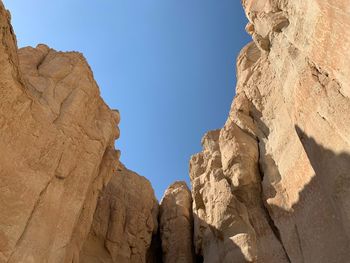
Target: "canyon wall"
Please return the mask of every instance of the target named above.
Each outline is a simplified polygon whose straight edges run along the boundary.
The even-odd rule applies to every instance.
[[[117,170],[116,176],[113,176],[111,180],[99,198],[93,222],[88,238],[85,242],[81,252],[80,263],[107,262],[123,263],[125,262],[140,263],[149,262],[148,258],[150,253],[152,238],[157,235],[158,229],[158,203],[155,197],[151,184],[143,177],[127,169],[121,163]]]
[[[0,26],[1,30],[0,53],[0,173],[0,262],[76,262],[82,243],[89,231],[99,191],[107,183],[114,172],[118,157],[113,143],[119,135],[118,125],[119,113],[109,109],[99,96],[99,90],[88,65],[81,54],[74,52],[61,53],[40,44],[37,48],[17,49],[16,39],[10,21],[10,16],[0,1]]]
[[[254,41],[242,49],[237,61],[237,81],[236,94],[227,122],[221,130],[209,132],[203,139],[203,152],[192,157],[190,170],[192,186],[196,252],[202,254],[206,262],[348,262],[350,257],[349,241],[350,235],[350,118],[349,60],[350,56],[350,8],[344,1],[329,1],[325,0],[299,1],[276,0],[266,1],[247,0],[243,3],[249,22],[246,28]]]
[[[246,29],[254,40],[240,51],[237,61],[237,81],[236,94],[224,128],[208,132],[202,139],[203,151],[193,156],[190,161],[191,190],[182,182],[176,182],[167,189],[159,206],[150,183],[146,179],[127,169],[119,161],[120,152],[115,149],[114,142],[119,136],[119,113],[108,108],[99,95],[99,90],[89,66],[83,56],[76,52],[58,52],[44,45],[17,49],[16,38],[10,23],[10,15],[0,2],[0,164],[0,262],[52,262],[157,263],[163,262],[186,263],[196,262],[215,263],[247,262],[276,263],[284,262],[329,263],[348,262],[350,256],[350,68],[347,64],[350,58],[350,6],[342,0],[242,0],[249,22]]]
[[[150,250],[153,237],[158,234],[158,204],[151,186],[146,179],[127,169],[119,162],[120,151],[115,150],[114,144],[119,135],[118,124],[120,120],[119,111],[110,110],[100,97],[98,86],[94,80],[92,72],[84,57],[78,52],[58,52],[44,45],[39,45],[35,48],[27,47],[18,50],[14,33],[10,21],[10,15],[0,1],[0,24],[1,30],[0,55],[0,164],[0,256],[0,262],[16,263],[65,262],[153,262],[157,255]]]

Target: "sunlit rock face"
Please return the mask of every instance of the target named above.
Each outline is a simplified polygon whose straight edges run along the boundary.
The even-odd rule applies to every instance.
[[[249,22],[246,28],[254,41],[241,50],[237,62],[238,80],[235,97],[227,122],[221,130],[210,132],[203,138],[203,152],[192,157],[190,170],[192,187],[196,254],[201,254],[205,262],[348,262],[350,257],[350,212],[350,78],[348,62],[350,58],[350,8],[345,1],[325,1],[321,0],[301,1],[273,0],[265,1],[247,0],[243,3]]]
[[[154,192],[151,185],[147,179],[127,169],[121,164],[118,169],[116,175],[114,175],[99,199],[92,226],[87,240],[84,244],[80,257],[80,263],[108,262],[113,263],[142,263],[149,262],[148,259],[149,254],[154,252],[150,251],[152,237],[156,235],[158,230],[158,203],[154,196]]]
[[[166,190],[160,204],[160,212],[159,216],[160,220],[160,234],[162,246],[163,258],[163,263],[191,263],[195,262],[193,243],[193,226],[192,203],[191,193],[185,182],[175,182]]]
[[[0,54],[0,134],[0,262],[77,262],[81,246],[89,231],[99,191],[109,180],[114,171],[118,161],[118,156],[114,148],[114,141],[119,135],[118,124],[119,114],[109,109],[100,97],[98,87],[93,78],[92,72],[81,54],[74,52],[63,53],[55,51],[43,45],[33,48],[17,49],[16,40],[10,21],[10,16],[0,1],[0,25],[1,29]]]
[[[108,108],[100,97],[99,90],[89,66],[82,55],[76,52],[58,52],[43,45],[18,50],[9,15],[0,1],[0,218],[0,262],[53,262],[156,263],[164,262],[185,263],[189,262],[222,263],[253,262],[270,263],[293,262],[328,263],[349,262],[350,254],[350,66],[350,6],[343,0],[242,0],[249,22],[246,29],[254,40],[240,51],[237,61],[237,80],[236,95],[227,121],[222,129],[208,132],[202,139],[203,151],[191,157],[190,165],[191,193],[185,183],[176,182],[167,189],[161,203],[160,212],[151,185],[146,179],[127,169],[119,162],[119,152],[114,149],[114,142],[119,136],[119,113]]]

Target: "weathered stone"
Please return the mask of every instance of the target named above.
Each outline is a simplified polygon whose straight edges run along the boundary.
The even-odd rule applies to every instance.
[[[220,130],[207,133],[202,140],[204,151],[192,157],[190,164],[190,172],[192,187],[194,222],[194,241],[196,254],[201,255],[205,262],[219,263],[231,262],[234,258],[237,262],[255,262],[257,255],[256,236],[250,223],[247,208],[236,197],[234,193],[229,180],[224,175],[221,163],[221,154],[219,144],[219,140]]]
[[[158,228],[158,203],[155,198],[153,190],[150,183],[144,178],[120,165],[117,171],[99,198],[91,230],[80,255],[80,262],[85,263],[93,262],[128,263],[143,263],[147,262],[147,258],[151,244],[152,237],[157,234]]]
[[[347,64],[350,57],[349,45],[350,41],[350,12],[344,1],[330,1],[244,0],[243,5],[250,21],[246,29],[253,37],[254,42],[247,45],[241,52],[237,61],[238,80],[235,99],[228,119],[223,129],[205,136],[203,152],[193,157],[191,163],[192,192],[194,201],[196,252],[202,254],[205,262],[216,262],[225,245],[219,244],[216,237],[203,234],[224,220],[225,216],[230,219],[240,216],[248,227],[237,233],[238,225],[232,228],[231,238],[243,234],[249,237],[250,242],[238,244],[241,253],[226,262],[252,261],[263,262],[347,262],[350,257],[350,193],[350,121],[348,117],[350,110],[350,76]],[[217,201],[224,198],[239,201],[241,209],[230,211],[218,208]],[[228,190],[217,190],[224,188],[213,183],[213,174]],[[218,250],[217,258],[211,257]],[[219,229],[218,233],[229,233]]]
[[[163,258],[163,263],[193,263],[195,258],[194,256],[193,239],[193,226],[192,203],[191,193],[185,182],[175,182],[166,190],[160,205],[160,230],[162,246]]]
[[[119,117],[107,107],[99,95],[99,89],[93,78],[91,70],[82,55],[76,52],[60,53],[40,44],[37,48],[25,48],[17,51],[16,39],[11,26],[9,14],[0,1],[0,26],[1,30],[0,53],[0,171],[0,262],[77,262],[80,248],[89,231],[96,203],[98,191],[107,183],[114,171],[118,160],[114,147],[114,142],[119,132],[117,126]]]
[[[212,263],[255,262],[268,263],[293,262],[328,263],[348,262],[350,257],[350,68],[348,64],[350,56],[350,10],[347,2],[340,0],[242,0],[249,22],[246,29],[254,40],[240,51],[237,61],[237,82],[236,95],[227,121],[222,129],[207,133],[202,140],[203,151],[193,156],[190,162],[191,194],[184,183],[176,183],[167,190],[162,201],[160,215],[150,182],[121,166],[116,170],[120,153],[114,149],[114,140],[119,137],[119,113],[108,108],[101,99],[91,71],[83,56],[76,52],[58,52],[44,45],[17,50],[16,41],[10,22],[10,16],[0,1],[0,164],[0,262],[109,262],[158,262],[157,255],[163,251],[164,262],[199,262]],[[160,232],[157,225],[157,216],[160,216]]]
[[[347,63],[350,56],[349,45],[350,12],[339,10],[348,10],[343,1],[318,1],[267,1],[264,7],[262,1],[246,1],[245,5],[248,16],[254,25],[255,17],[261,17],[269,13],[282,12],[288,21],[280,32],[269,33],[271,47],[267,56],[263,57],[252,66],[254,72],[250,77],[240,79],[237,85],[237,94],[244,93],[257,110],[251,114],[258,128],[266,134],[258,138],[259,142],[261,174],[263,178],[263,199],[280,234],[281,240],[289,257],[292,262],[347,262],[350,256],[349,247],[350,242],[349,210],[350,198],[348,186],[350,162],[350,121],[348,117],[350,108],[349,91],[350,80]],[[263,22],[271,28],[272,20]]]

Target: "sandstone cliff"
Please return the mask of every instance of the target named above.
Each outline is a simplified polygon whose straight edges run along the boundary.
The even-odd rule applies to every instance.
[[[114,147],[114,141],[119,135],[118,124],[119,114],[110,110],[99,96],[99,90],[94,80],[90,69],[82,55],[75,52],[61,53],[40,44],[37,48],[25,48],[18,51],[15,37],[10,22],[10,16],[0,1],[0,26],[1,30],[0,53],[0,161],[1,165],[0,180],[0,262],[76,262],[82,243],[89,231],[99,190],[107,183],[114,172],[118,157]]]
[[[118,161],[120,153],[114,149],[114,142],[119,136],[118,124],[120,119],[118,112],[110,110],[100,97],[99,90],[89,66],[83,56],[76,52],[58,52],[44,45],[39,45],[35,48],[28,47],[18,50],[14,33],[10,23],[10,15],[4,8],[0,0],[0,26],[2,31],[0,46],[0,138],[0,161],[1,165],[0,184],[0,262],[31,262],[35,263],[46,262],[146,262],[157,258],[157,254],[150,251],[151,243],[158,232],[158,203],[155,198],[152,187],[146,179],[128,170]]]
[[[347,64],[350,57],[350,9],[346,1],[314,0],[242,0],[249,22],[246,29],[254,41],[243,48],[237,59],[237,80],[236,94],[227,121],[222,129],[208,132],[202,139],[203,151],[193,156],[190,162],[191,191],[184,182],[176,182],[166,190],[159,209],[151,185],[146,179],[127,169],[119,162],[119,152],[115,150],[114,142],[119,136],[119,113],[108,108],[101,98],[90,68],[82,55],[76,52],[58,52],[44,45],[18,50],[9,15],[0,1],[0,165],[0,262],[98,262],[113,263],[160,262],[189,263],[193,262],[218,263],[244,262],[277,263],[284,262],[327,263],[350,262],[350,68]]]
[[[160,234],[162,246],[163,260],[164,263],[192,263],[195,259],[193,245],[193,226],[192,203],[191,193],[185,182],[175,182],[166,190],[160,204]]]
[[[148,254],[152,252],[149,250],[151,246],[152,237],[156,235],[158,231],[158,203],[156,199],[151,185],[146,179],[127,169],[121,164],[99,199],[92,226],[88,238],[85,242],[81,253],[80,262],[85,263],[93,262],[128,263],[142,263],[147,262]]]
[[[350,184],[350,105],[349,70],[348,61],[350,57],[349,44],[350,14],[348,5],[343,1],[330,1],[244,0],[243,4],[249,21],[247,28],[254,40],[241,51],[237,63],[238,80],[235,97],[228,120],[222,129],[208,133],[203,140],[204,151],[192,157],[190,171],[191,175],[195,226],[195,245],[197,253],[202,254],[205,262],[348,262],[350,257],[349,241],[350,237]]]

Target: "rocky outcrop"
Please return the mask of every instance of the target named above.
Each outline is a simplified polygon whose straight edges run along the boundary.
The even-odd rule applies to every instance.
[[[233,258],[238,262],[244,262],[245,258],[250,261],[255,260],[256,250],[254,231],[249,221],[247,208],[239,201],[232,191],[230,182],[224,176],[221,164],[221,157],[218,142],[220,131],[218,130],[207,133],[202,141],[204,151],[192,157],[190,165],[190,173],[192,186],[194,221],[194,241],[196,252],[204,258],[204,262],[231,262]]]
[[[162,246],[163,260],[164,263],[193,263],[195,259],[193,245],[193,227],[192,204],[192,200],[191,193],[185,182],[175,182],[166,190],[160,204],[160,234]]]
[[[234,259],[238,262],[254,262],[259,259],[263,262],[288,262],[282,246],[279,242],[270,225],[260,195],[260,180],[258,170],[258,155],[257,142],[237,126],[233,125],[225,128],[207,133],[202,140],[204,151],[192,157],[190,168],[194,202],[193,207],[195,218],[195,240],[196,252],[202,255],[206,262],[230,262]]]
[[[196,251],[204,257],[205,262],[347,262],[350,257],[349,243],[350,239],[349,212],[350,124],[349,117],[350,107],[349,68],[346,64],[350,56],[348,46],[349,40],[350,14],[344,1],[296,1],[278,0],[266,1],[244,0],[243,4],[249,21],[246,29],[255,40],[242,50],[237,61],[238,80],[235,97],[228,120],[222,129],[208,133],[203,140],[203,152],[191,157],[191,172]]]
[[[223,129],[207,132],[202,141],[203,151],[193,156],[190,163],[191,194],[185,183],[177,182],[168,188],[161,202],[160,212],[150,183],[144,178],[128,170],[118,161],[120,153],[114,149],[114,142],[119,136],[119,113],[109,109],[100,97],[99,90],[84,56],[76,52],[58,52],[44,45],[17,50],[16,39],[10,23],[10,16],[0,1],[0,203],[0,262],[101,262],[110,263],[163,262],[158,258],[161,253],[164,262],[194,262],[217,263],[246,262],[276,263],[287,262],[330,263],[349,262],[350,253],[350,79],[348,63],[350,56],[350,11],[346,1],[314,0],[305,1],[279,0],[242,0],[249,22],[246,29],[254,41],[243,48],[237,59],[237,80],[236,96]]]
[[[10,23],[10,16],[0,1],[0,26],[1,30],[0,53],[0,177],[0,262],[77,262],[81,246],[89,231],[99,191],[107,183],[114,172],[119,157],[114,148],[114,141],[119,135],[118,124],[119,114],[110,110],[99,96],[99,90],[88,65],[81,54],[75,52],[61,53],[40,44],[37,48],[25,48],[17,51],[16,38]]]
[[[92,262],[137,263],[147,262],[148,253],[151,245],[152,237],[156,235],[158,230],[158,203],[155,197],[151,184],[144,178],[120,165],[115,176],[114,175],[99,199],[92,226],[88,238],[85,242],[80,257],[80,262],[87,263]]]

